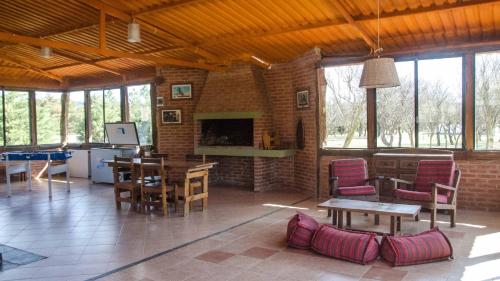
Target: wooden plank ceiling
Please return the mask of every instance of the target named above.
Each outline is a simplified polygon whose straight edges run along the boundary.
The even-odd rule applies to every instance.
[[[155,75],[154,67],[158,65],[219,69],[237,60],[248,60],[257,63],[253,56],[271,64],[290,61],[313,47],[319,47],[327,53],[340,54],[368,54],[375,44],[377,31],[377,0],[144,0],[140,1],[114,0],[2,0],[0,6],[0,86],[19,85],[33,81],[35,85],[59,87],[71,87],[73,82],[98,80],[121,81],[142,76],[151,77]],[[475,42],[498,42],[500,38],[500,1],[484,0],[381,0],[381,42],[386,52],[408,49],[451,46]],[[138,43],[128,43],[127,38],[127,23],[134,20],[140,24],[142,41]],[[40,46],[54,46],[54,58],[46,59],[40,56]]]

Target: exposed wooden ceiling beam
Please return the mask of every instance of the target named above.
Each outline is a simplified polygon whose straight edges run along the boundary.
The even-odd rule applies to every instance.
[[[9,57],[3,54],[0,55],[0,60],[16,65],[28,71],[33,72],[57,81],[61,83],[64,81],[63,77],[53,74],[49,72],[36,67],[26,63],[18,60],[14,58]]]
[[[127,52],[108,49],[102,49],[89,46],[58,41],[31,37],[3,32],[0,32],[0,41],[27,44],[37,46],[44,46],[56,49],[63,49],[76,52],[84,52],[104,56],[122,58],[139,59],[137,60],[150,61],[159,64],[195,68],[215,70],[219,67],[203,63],[193,62],[170,58],[160,57]]]
[[[337,27],[350,26],[344,22],[340,22],[335,19],[320,22],[285,28],[281,29],[271,30],[242,35],[240,34],[233,34],[207,40],[197,45],[202,47],[226,43],[224,42],[239,41],[253,39],[264,37],[280,35],[302,31],[307,31],[337,26]],[[468,1],[464,2],[460,1],[455,3],[436,6],[436,5],[414,9],[409,8],[404,10],[387,13],[381,13],[380,19],[389,19],[404,16],[415,15],[419,15],[434,12],[440,12],[457,10],[472,6],[477,6],[490,5],[496,3],[500,3],[500,0],[478,0],[474,1]],[[355,22],[360,23],[376,20],[378,16],[374,15],[368,16],[354,16],[352,17]]]
[[[142,14],[137,14],[132,16],[118,9],[100,1],[101,0],[80,0],[84,3],[92,7],[121,20],[125,22],[130,22],[134,20],[139,23],[146,29],[151,33],[161,38],[190,50],[199,55],[205,58],[215,62],[219,62],[222,60],[215,55],[194,45],[193,44],[166,31],[152,23],[143,19],[138,18]]]
[[[78,62],[76,65],[87,64],[87,65],[91,65],[95,67],[103,70],[110,73],[114,74],[123,78],[125,78],[125,74],[122,73],[116,70],[103,66],[100,65],[95,62],[87,60],[84,60],[74,55],[60,52],[61,51],[53,51],[56,55],[72,60]],[[52,69],[56,69],[58,68],[54,68]]]
[[[372,50],[376,50],[377,49],[377,45],[372,39],[368,33],[360,24],[360,23],[353,19],[353,18],[345,8],[342,3],[341,3],[337,0],[332,0],[331,2],[337,11],[341,13],[341,14],[347,22],[349,24],[355,29],[357,30],[359,34],[366,43]]]

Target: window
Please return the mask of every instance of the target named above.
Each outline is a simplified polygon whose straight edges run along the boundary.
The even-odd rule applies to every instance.
[[[462,63],[462,57],[452,58],[422,60],[418,61],[418,131],[418,147],[445,148],[462,148]]]
[[[29,93],[25,91],[12,91],[6,90],[4,92],[5,128],[5,134],[6,136],[5,145],[28,145],[31,143],[30,138],[30,118]]]
[[[105,110],[104,108],[105,123],[118,122],[122,121],[121,120],[121,93],[119,88],[117,89],[108,89],[104,90],[104,102]]]
[[[150,87],[149,83],[144,85],[132,86],[127,87],[129,108],[129,118],[130,122],[135,122],[137,127],[140,143],[141,145],[148,144],[152,144],[152,125],[151,110]]]
[[[60,131],[61,125],[61,107],[62,109],[61,97],[62,93],[58,92],[44,92],[39,91],[35,92],[36,104],[36,113],[37,135],[37,144],[55,144],[61,142],[61,136]]]
[[[500,52],[490,53],[477,54],[475,58],[475,149],[480,150],[500,150]]]
[[[67,143],[81,143],[85,142],[85,106],[84,102],[85,100],[83,91],[69,92],[68,115],[67,141]]]
[[[399,87],[391,88],[377,89],[376,94],[377,104],[376,102],[377,124],[377,147],[415,147],[415,136],[414,95],[415,97],[414,73],[415,61],[407,61],[405,62],[397,62],[396,67],[401,84]]]
[[[104,142],[104,105],[103,92],[101,89],[96,91],[90,91],[90,100],[91,122],[91,133],[90,142],[96,143],[100,143]]]
[[[359,83],[362,70],[362,65],[346,65],[326,68],[325,73],[326,85],[327,83],[325,100],[326,112],[326,140],[325,147],[356,148],[367,148],[367,130],[366,123],[367,119],[366,106],[366,91],[359,87]]]

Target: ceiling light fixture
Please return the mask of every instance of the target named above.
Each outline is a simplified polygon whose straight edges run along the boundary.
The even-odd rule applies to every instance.
[[[400,83],[395,65],[394,58],[382,58],[380,57],[383,50],[380,46],[380,0],[377,0],[377,49],[373,51],[373,52],[376,57],[365,61],[364,64],[359,86],[363,88],[384,88],[395,87],[400,86]]]
[[[48,47],[42,46],[40,50],[40,53],[43,58],[51,58],[53,57],[53,53],[52,48]]]
[[[134,21],[128,24],[128,42],[133,43],[141,42],[140,27],[140,25]]]

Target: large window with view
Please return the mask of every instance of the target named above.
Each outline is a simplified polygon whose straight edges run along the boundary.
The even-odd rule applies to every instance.
[[[415,117],[414,113],[415,105],[415,77],[414,73],[415,65],[414,61],[396,62],[396,67],[401,84],[400,87],[379,89],[376,90],[377,138],[377,147],[415,147]]]
[[[28,145],[31,143],[30,138],[30,118],[29,93],[26,91],[16,91],[4,90],[4,103],[5,125],[5,145]]]
[[[476,54],[475,61],[475,150],[500,150],[500,52],[485,53]]]
[[[68,114],[67,143],[85,143],[85,96],[83,91],[75,91],[69,92],[68,103]]]
[[[104,105],[103,90],[94,90],[89,92],[90,98],[91,125],[91,131],[90,142],[95,143],[100,143],[104,142]]]
[[[350,65],[330,67],[325,69],[326,91],[325,101],[326,111],[326,139],[324,145],[325,147],[344,148],[367,148],[367,132],[366,91],[359,87],[359,83],[362,70],[362,65],[356,64]]]
[[[152,143],[152,129],[151,106],[150,87],[149,83],[144,85],[131,86],[127,87],[129,110],[129,121],[135,122],[137,127],[140,143],[141,145],[150,144]]]
[[[463,110],[462,103],[463,96],[462,81],[462,57],[422,60],[418,61],[418,147],[441,148],[453,148],[457,149],[462,148],[462,114]]]
[[[61,100],[62,92],[49,92],[35,91],[36,107],[37,138],[37,144],[56,144],[61,142],[60,128],[61,120],[61,111],[62,105]]]

